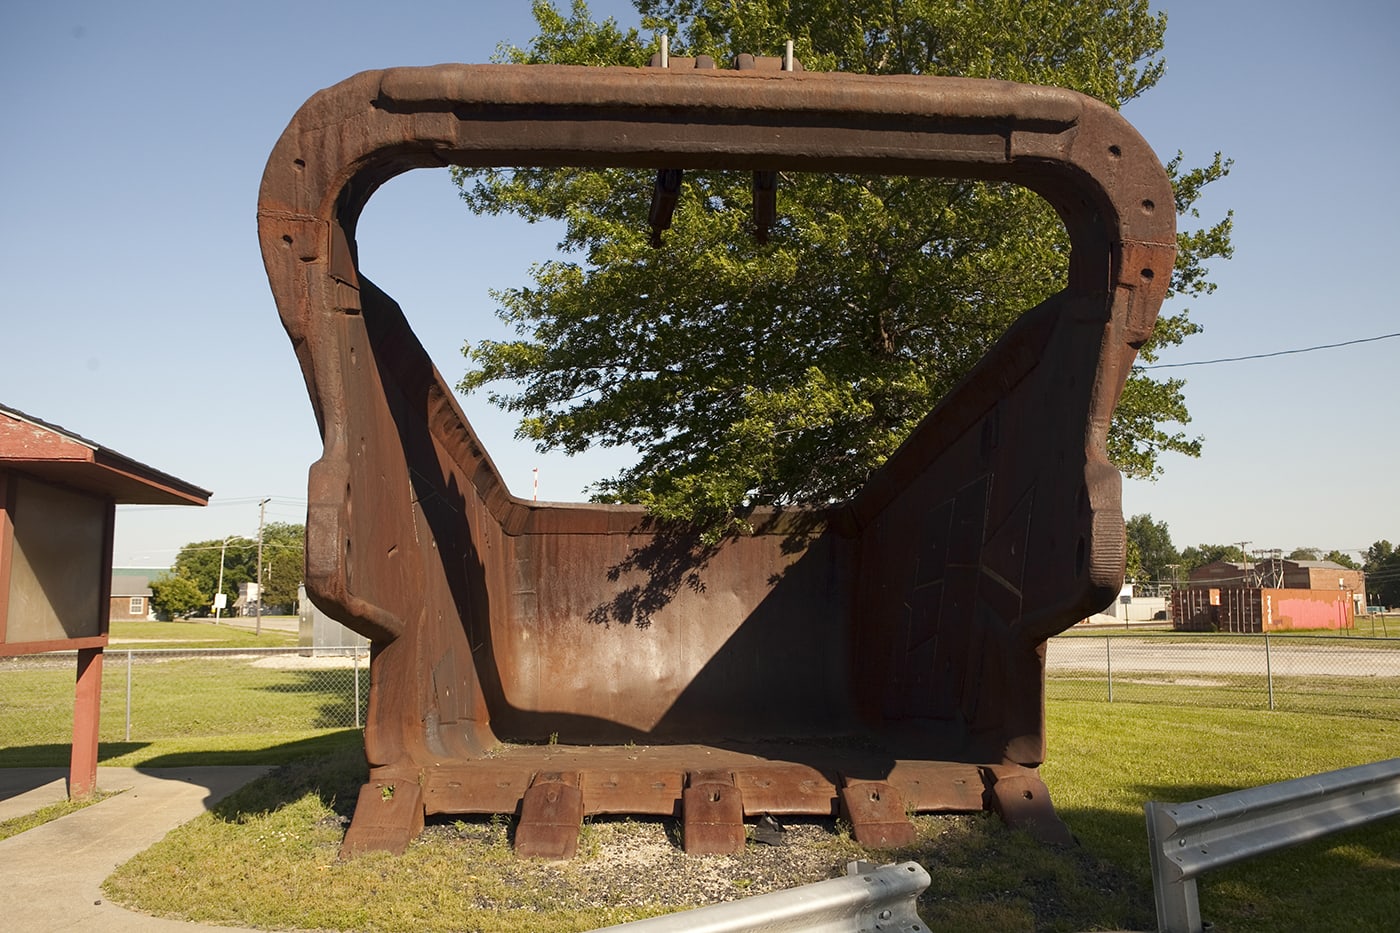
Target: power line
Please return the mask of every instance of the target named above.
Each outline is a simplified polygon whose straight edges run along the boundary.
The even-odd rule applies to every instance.
[[[1205,365],[1269,358],[1286,355],[1306,353],[1320,350],[1344,347],[1400,337],[1399,332],[1337,343],[1313,346],[1244,356],[1187,362],[1151,364],[1138,367],[1138,369],[1147,370]]]

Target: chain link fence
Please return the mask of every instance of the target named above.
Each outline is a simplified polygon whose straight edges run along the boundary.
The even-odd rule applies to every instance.
[[[362,727],[369,686],[367,649],[312,649],[294,647],[247,649],[109,649],[104,652],[102,699],[99,740],[105,743],[221,735],[278,734]],[[75,652],[52,653],[0,659],[0,749],[71,741],[76,665]]]
[[[1103,634],[1075,632],[1051,639],[1047,646],[1047,696],[1052,699],[1147,703],[1178,707],[1199,706],[1264,709],[1366,716],[1400,720],[1400,638],[1384,637],[1276,634],[1230,635],[1221,634],[1137,633],[1117,631]]]
[[[1108,633],[1073,632],[1051,639],[1047,647],[1047,694],[1050,699],[1145,703],[1177,707],[1208,706],[1358,715],[1400,720],[1400,637],[1146,633],[1116,631]],[[254,649],[142,650],[118,648],[105,651],[100,741],[108,743],[204,736],[295,733],[362,727],[368,695],[368,652],[363,649]],[[73,652],[0,659],[0,755],[8,748],[67,743],[71,738],[76,660]]]

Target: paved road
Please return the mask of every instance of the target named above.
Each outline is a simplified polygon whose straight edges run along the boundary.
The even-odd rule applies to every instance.
[[[261,620],[261,627],[263,631],[275,631],[295,634],[299,632],[299,616],[264,615]],[[257,626],[257,618],[244,616],[220,618],[217,624],[248,631],[254,631]],[[214,624],[215,620],[211,618],[197,618],[190,621],[208,624]]]
[[[1051,670],[1080,670],[1107,673],[1110,662],[1113,672],[1146,672],[1196,674],[1252,674],[1263,676],[1270,670],[1274,676],[1400,677],[1400,650],[1381,648],[1369,649],[1329,644],[1301,644],[1296,640],[1271,639],[1266,660],[1264,639],[1250,642],[1184,642],[1123,637],[1103,638],[1076,636],[1050,639],[1046,666]]]

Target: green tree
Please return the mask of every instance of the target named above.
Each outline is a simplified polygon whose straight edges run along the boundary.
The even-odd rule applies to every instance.
[[[1348,554],[1334,549],[1322,557],[1323,560],[1330,561],[1350,569],[1361,569],[1359,564]]]
[[[647,216],[654,172],[566,169],[456,169],[454,177],[473,212],[564,221],[563,257],[534,267],[533,285],[492,292],[517,337],[465,346],[471,365],[458,388],[468,392],[488,387],[489,401],[522,417],[517,433],[544,450],[633,445],[638,463],[595,486],[595,499],[642,502],[659,516],[704,521],[717,529],[745,503],[818,503],[844,498],[856,490],[1022,311],[1035,305],[1065,281],[1068,240],[1058,217],[1038,196],[1012,185],[880,176],[783,175],[779,221],[766,245],[751,237],[751,180],[740,173],[687,172],[664,249],[650,246]],[[807,69],[984,77],[1066,86],[1118,107],[1150,89],[1161,77],[1165,15],[1153,15],[1146,0],[989,0],[957,4],[942,0],[635,0],[646,27],[673,35],[674,54],[773,53],[790,37]],[[1135,367],[1128,380],[1109,439],[1110,456],[1133,477],[1155,476],[1163,450],[1198,455],[1201,442],[1170,426],[1189,421],[1180,379],[1157,380]],[[540,32],[529,48],[504,51],[509,62],[641,65],[652,52],[637,30],[592,21],[582,0],[566,16],[541,0],[533,5]],[[1230,170],[1218,153],[1208,166],[1185,168],[1180,154],[1168,163],[1183,224],[1171,294],[1187,298],[1212,291],[1205,263],[1230,254],[1231,216],[1195,230],[1200,192]],[[1163,315],[1139,359],[1145,363],[1198,330],[1185,309]]]
[[[1319,551],[1314,548],[1300,547],[1293,550],[1288,554],[1286,559],[1296,561],[1315,561],[1319,560]]]
[[[167,573],[149,582],[152,592],[151,600],[153,607],[159,616],[168,619],[183,618],[209,605],[209,601],[196,583],[188,577]]]
[[[191,581],[203,596],[202,606],[212,607],[221,576],[227,604],[231,608],[237,596],[240,584],[255,579],[256,557],[256,541],[242,536],[231,536],[226,539],[215,539],[188,543],[178,552],[172,571],[174,575]]]
[[[278,607],[290,611],[295,609],[297,601],[297,589],[302,581],[304,562],[305,526],[301,524],[275,522],[266,524],[263,530],[263,608]]]
[[[1129,559],[1129,575],[1158,582],[1174,582],[1176,572],[1182,563],[1182,557],[1172,543],[1168,523],[1154,521],[1148,513],[1132,516],[1126,523]],[[1133,561],[1135,554],[1137,562],[1135,575]]]
[[[1374,543],[1368,548],[1363,569],[1365,573],[1369,601],[1375,604],[1392,607],[1400,605],[1400,552],[1387,540],[1383,539]]]
[[[1240,563],[1251,563],[1250,559],[1238,545],[1230,544],[1201,544],[1194,546],[1189,546],[1180,553],[1185,573],[1215,561],[1226,561]]]

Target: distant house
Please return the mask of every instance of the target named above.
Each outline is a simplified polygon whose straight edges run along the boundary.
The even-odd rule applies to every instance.
[[[1189,587],[1205,586],[1245,586],[1250,585],[1253,566],[1247,563],[1218,560],[1195,568],[1189,572]]]
[[[113,568],[111,576],[109,619],[113,621],[155,620],[156,616],[151,603],[152,591],[149,581],[169,572],[163,568]]]
[[[1354,627],[1354,615],[1364,607],[1365,577],[1362,571],[1349,569],[1333,562],[1269,558],[1254,564],[1223,561],[1212,562],[1190,571],[1188,588],[1173,593],[1173,625],[1179,629],[1216,629],[1241,632],[1280,631],[1306,629],[1348,629]]]
[[[239,616],[251,615],[257,611],[259,600],[259,584],[252,582],[239,583],[238,596],[233,605],[233,614]]]
[[[1323,560],[1292,560],[1274,558],[1260,561],[1256,568],[1264,585],[1292,589],[1333,590],[1346,590],[1362,596],[1365,592],[1365,575],[1363,571],[1350,569],[1331,561]]]

